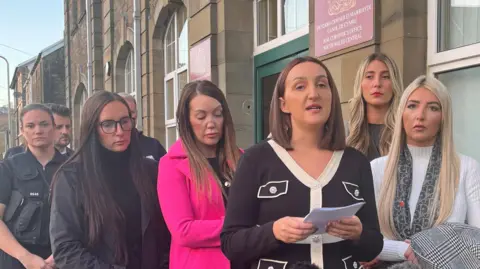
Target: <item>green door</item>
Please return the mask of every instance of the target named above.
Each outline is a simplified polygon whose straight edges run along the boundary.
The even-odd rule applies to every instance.
[[[270,103],[278,76],[285,66],[292,60],[297,57],[308,55],[308,35],[276,48],[255,57],[255,94],[254,98],[255,112],[255,141],[256,143],[266,138],[270,132],[269,129],[269,117]]]

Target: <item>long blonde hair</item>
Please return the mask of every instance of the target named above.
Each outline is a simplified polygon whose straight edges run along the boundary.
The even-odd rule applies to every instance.
[[[393,219],[393,206],[397,183],[397,169],[400,155],[402,148],[406,146],[406,134],[403,125],[402,116],[409,98],[414,91],[419,88],[424,88],[429,90],[439,99],[442,113],[442,119],[439,133],[441,144],[442,159],[439,177],[435,187],[433,203],[429,214],[430,226],[441,224],[450,216],[453,207],[456,191],[458,187],[460,161],[454,147],[453,136],[451,102],[451,98],[445,86],[439,81],[433,77],[422,75],[414,80],[406,89],[401,98],[396,115],[397,120],[395,124],[392,142],[381,187],[378,203],[379,215],[379,221],[382,233],[386,238],[393,239],[399,238]]]
[[[220,174],[228,181],[232,181],[240,156],[240,150],[237,146],[233,121],[226,99],[222,91],[216,85],[209,81],[203,80],[189,83],[183,88],[177,109],[177,120],[180,137],[184,148],[188,156],[191,171],[197,192],[200,195],[206,194],[209,201],[212,201],[211,191],[212,187],[207,177],[208,171],[213,175],[223,194],[225,195],[219,179],[207,159],[201,151],[191,125],[190,120],[190,103],[193,98],[198,95],[205,95],[215,99],[222,105],[222,111],[224,119],[223,126],[223,135],[217,145],[218,160],[220,164]]]
[[[391,139],[395,122],[395,112],[398,106],[399,99],[403,90],[403,84],[401,75],[393,59],[382,53],[373,53],[363,60],[357,71],[354,87],[354,96],[350,101],[351,105],[349,127],[349,134],[347,138],[347,145],[356,149],[366,155],[368,152],[370,141],[370,136],[368,130],[368,125],[365,101],[363,97],[362,89],[361,85],[367,68],[370,63],[376,60],[383,62],[387,66],[392,84],[393,95],[389,107],[385,116],[384,125],[379,144],[379,151],[382,156],[388,154]]]

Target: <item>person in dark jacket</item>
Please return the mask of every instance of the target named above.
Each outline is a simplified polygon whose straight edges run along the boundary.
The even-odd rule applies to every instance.
[[[23,268],[32,269],[49,269],[54,267],[49,238],[49,228],[50,206],[48,200],[50,183],[54,174],[66,158],[54,149],[54,122],[52,112],[42,104],[30,104],[22,109],[20,116],[21,129],[28,149],[12,156],[0,163],[0,269],[19,269]]]
[[[49,103],[44,105],[52,111],[54,119],[55,125],[55,136],[54,143],[55,147],[60,153],[64,155],[68,158],[73,154],[73,150],[67,146],[71,143],[72,128],[71,130],[72,123],[71,116],[71,112],[69,108],[65,106],[58,104]],[[19,146],[13,147],[7,150],[5,154],[5,159],[16,154],[26,151],[26,146],[21,145]]]
[[[5,152],[4,159],[6,159],[10,157],[19,153],[21,153],[25,151],[26,147],[25,145],[18,145],[20,146],[15,146],[10,148]]]
[[[59,152],[67,157],[69,157],[73,154],[73,150],[68,147],[71,144],[72,128],[71,110],[67,107],[59,104],[50,103],[45,105],[52,110],[54,116],[55,124],[55,147]]]
[[[168,268],[170,235],[163,219],[155,190],[157,170],[157,163],[142,156],[128,106],[122,97],[114,93],[100,90],[87,100],[82,111],[82,120],[80,128],[80,146],[69,160],[59,170],[52,184],[52,205],[50,233],[53,255],[58,269],[155,269]]]
[[[158,140],[154,138],[146,136],[140,131],[138,131],[138,138],[142,152],[143,156],[157,161],[166,154],[166,150]],[[135,98],[127,93],[119,93],[120,96],[122,96],[128,105],[134,121],[134,126],[136,126],[137,114],[137,107]]]

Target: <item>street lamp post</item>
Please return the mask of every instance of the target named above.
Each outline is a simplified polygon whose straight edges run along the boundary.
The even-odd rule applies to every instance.
[[[11,110],[10,99],[10,89],[9,78],[10,80],[9,73],[9,64],[8,60],[4,57],[0,55],[0,58],[4,60],[6,62],[7,68],[7,81],[6,79],[7,85],[7,95],[8,105],[7,109],[8,115],[8,129],[6,133],[6,134],[8,138],[8,142],[6,145],[6,149],[10,148],[11,142],[11,135],[10,135],[12,130],[11,127],[11,115],[10,108]]]

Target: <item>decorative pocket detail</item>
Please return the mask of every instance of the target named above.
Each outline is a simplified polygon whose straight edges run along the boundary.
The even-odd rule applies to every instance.
[[[258,263],[257,269],[286,269],[288,262],[282,261],[273,260],[267,259],[260,259]]]
[[[363,265],[362,267],[359,262],[355,261],[352,256],[348,256],[348,257],[342,259],[343,262],[345,267],[343,268],[348,269],[363,269]]]
[[[271,181],[262,186],[258,189],[257,198],[262,198],[267,199],[276,198],[287,193],[288,191],[288,180],[284,180],[286,181]]]
[[[350,194],[352,198],[358,201],[364,201],[363,197],[361,195],[360,189],[358,185],[351,183],[343,181],[342,182],[346,191]]]

